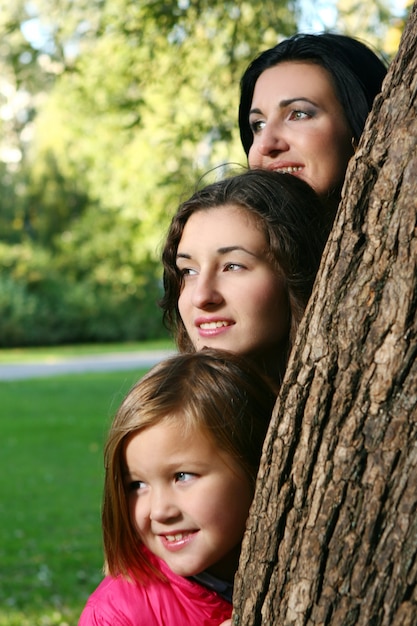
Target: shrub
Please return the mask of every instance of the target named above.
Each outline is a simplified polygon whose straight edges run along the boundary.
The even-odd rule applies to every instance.
[[[141,340],[158,338],[166,335],[157,302],[161,295],[156,263],[148,261],[134,269],[137,275],[134,286],[120,283],[116,272],[105,281],[100,281],[93,271],[78,277],[71,266],[71,273],[66,266],[58,263],[52,254],[29,245],[9,246],[2,244],[0,250],[0,346],[7,347],[27,345],[55,345],[65,343]]]

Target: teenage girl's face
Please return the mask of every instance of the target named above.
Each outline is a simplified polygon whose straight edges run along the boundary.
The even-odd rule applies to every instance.
[[[233,205],[227,205],[197,211],[190,216],[184,228],[177,252],[177,263],[183,282],[178,302],[179,312],[188,334],[197,352],[204,347],[223,349],[250,356],[264,365],[268,371],[276,369],[289,331],[289,305],[284,278],[267,256],[267,243],[265,235],[259,228],[254,217],[249,211]]]
[[[225,580],[232,580],[237,567],[241,543],[253,494],[247,477],[228,454],[219,450],[215,443],[203,432],[195,430],[187,433],[177,419],[161,422],[134,435],[129,441],[124,452],[127,467],[126,486],[128,492],[131,519],[137,529],[144,544],[150,551],[165,561],[172,571],[182,576],[192,576],[206,570]]]
[[[259,77],[255,86],[249,117],[249,121],[253,134],[253,142],[248,155],[249,167],[288,172],[303,179],[313,187],[319,195],[325,198],[334,194],[338,196],[342,186],[348,162],[353,153],[351,140],[352,134],[340,103],[337,98],[330,74],[322,67],[316,64],[305,62],[283,62],[264,71]]]

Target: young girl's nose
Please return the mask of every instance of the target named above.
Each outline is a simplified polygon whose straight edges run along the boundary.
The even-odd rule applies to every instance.
[[[168,489],[153,489],[150,500],[150,519],[153,521],[164,522],[175,519],[180,515],[180,511],[172,495]]]

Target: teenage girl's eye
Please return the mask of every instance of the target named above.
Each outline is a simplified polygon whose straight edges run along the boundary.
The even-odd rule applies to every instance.
[[[178,268],[179,272],[181,277],[184,278],[188,276],[193,276],[197,274],[197,271],[191,268]]]
[[[187,472],[177,472],[175,475],[175,481],[178,482],[186,482],[190,480],[195,477],[195,474],[194,474]]]
[[[249,124],[253,134],[255,135],[259,133],[265,126],[265,122],[266,121],[258,119],[260,120],[251,120]]]
[[[238,271],[244,268],[244,266],[240,264],[230,262],[232,263],[227,263],[224,267],[225,270],[228,271]]]

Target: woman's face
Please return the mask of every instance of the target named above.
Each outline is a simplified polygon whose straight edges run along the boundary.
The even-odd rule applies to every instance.
[[[242,354],[247,354],[273,371],[279,362],[289,333],[289,306],[285,279],[269,259],[266,237],[258,226],[255,217],[248,211],[234,204],[196,211],[191,215],[186,224],[177,250],[177,265],[183,280],[178,303],[179,312],[187,332],[196,350],[206,347],[223,349]]]
[[[257,168],[288,172],[303,179],[313,187],[319,195],[325,198],[335,193],[339,196],[348,162],[353,153],[351,140],[352,134],[340,103],[337,98],[331,77],[327,71],[319,65],[306,62],[283,62],[264,71],[256,81],[249,117],[249,121],[253,134],[253,142],[248,155],[249,165],[252,169]]]

